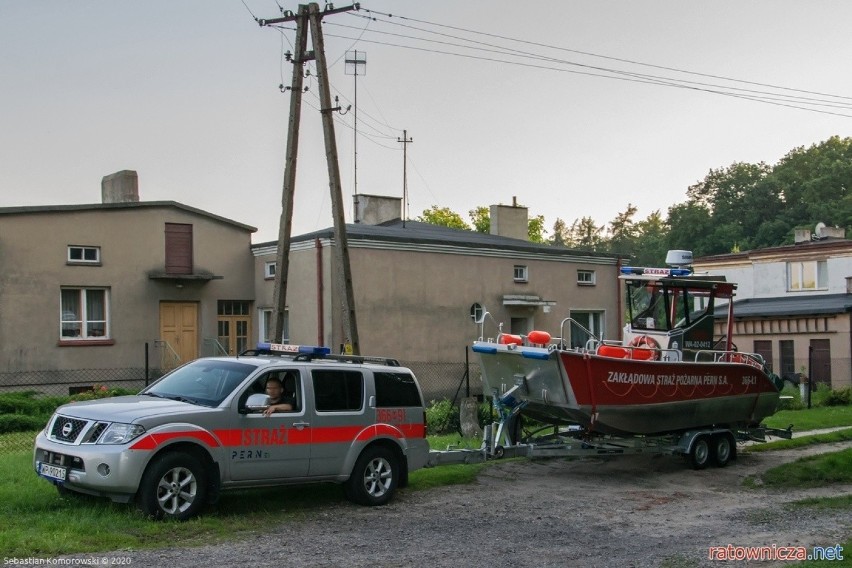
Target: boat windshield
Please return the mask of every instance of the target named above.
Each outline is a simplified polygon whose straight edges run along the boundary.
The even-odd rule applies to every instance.
[[[627,284],[629,317],[633,329],[666,331],[687,328],[712,311],[712,296],[710,290],[700,289],[691,289],[685,286],[671,286],[658,282],[632,281]]]

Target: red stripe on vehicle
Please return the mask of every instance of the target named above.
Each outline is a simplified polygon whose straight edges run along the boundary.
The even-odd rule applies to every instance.
[[[220,446],[219,442],[209,433],[204,431],[179,431],[181,432],[154,433],[146,435],[130,447],[131,450],[152,450],[164,443],[175,438],[194,438],[203,442],[210,447],[216,447]]]

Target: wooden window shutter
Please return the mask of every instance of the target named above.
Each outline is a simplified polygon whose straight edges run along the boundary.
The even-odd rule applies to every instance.
[[[193,226],[188,224],[165,223],[165,270],[167,274],[192,274],[193,264]]]

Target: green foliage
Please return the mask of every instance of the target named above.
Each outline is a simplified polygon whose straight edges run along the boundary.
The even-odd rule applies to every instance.
[[[546,240],[544,236],[545,229],[544,228],[544,216],[541,215],[528,218],[528,237],[530,242],[542,244],[546,243]]]
[[[446,435],[460,432],[460,422],[459,407],[452,404],[451,400],[445,399],[438,401],[433,400],[426,409],[427,431],[430,435]],[[483,402],[478,405],[477,412],[480,427],[493,422],[490,402]]]
[[[426,408],[427,432],[431,435],[448,434],[460,431],[459,413],[459,409],[452,404],[450,400],[445,399],[438,401],[431,401],[430,406]]]
[[[827,396],[822,400],[821,405],[824,406],[847,406],[852,404],[852,388],[845,388],[847,389],[835,390],[831,390]]]
[[[781,488],[802,487],[816,487],[837,484],[852,483],[852,448],[842,451],[804,457],[794,462],[773,468],[763,473],[761,477],[764,485]]]
[[[121,388],[111,388],[96,384],[92,389],[70,396],[44,396],[36,391],[23,391],[0,394],[0,433],[21,432],[42,429],[58,406],[71,402],[132,394],[137,392]]]
[[[446,207],[440,208],[436,205],[432,205],[431,209],[424,210],[422,215],[417,219],[418,221],[446,227],[456,229],[470,230],[470,226],[466,224],[459,214]]]
[[[467,212],[473,224],[473,228],[477,232],[486,234],[490,233],[490,209],[486,206],[481,206]]]
[[[33,416],[20,414],[0,414],[0,434],[38,430],[44,427],[49,419],[50,414]]]

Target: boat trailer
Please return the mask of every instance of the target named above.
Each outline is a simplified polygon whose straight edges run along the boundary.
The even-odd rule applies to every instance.
[[[431,451],[427,467],[455,464],[481,463],[493,459],[520,457],[534,458],[555,457],[580,457],[634,455],[681,455],[695,469],[703,469],[711,464],[722,468],[731,460],[736,459],[736,445],[751,442],[767,442],[769,437],[792,439],[792,425],[784,429],[769,428],[763,425],[734,428],[712,426],[656,435],[618,435],[597,433],[577,424],[555,424],[543,425],[525,437],[521,436],[522,410],[527,403],[513,395],[522,386],[518,385],[500,395],[494,389],[493,404],[498,420],[484,428],[483,442],[479,449],[449,448]]]

